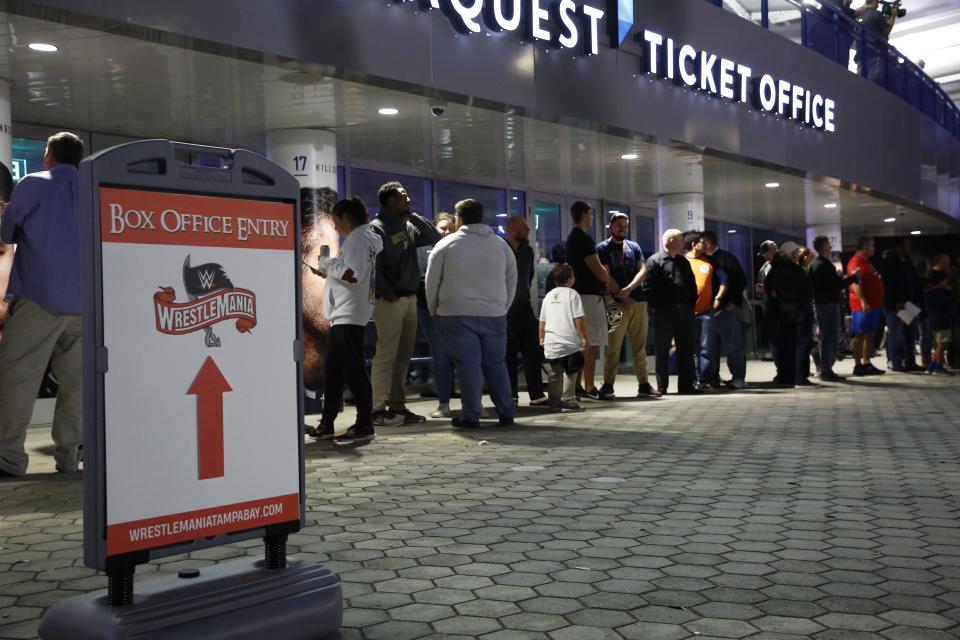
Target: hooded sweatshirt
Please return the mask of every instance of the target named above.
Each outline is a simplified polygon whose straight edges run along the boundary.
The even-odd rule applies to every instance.
[[[354,229],[345,239],[341,246],[339,256],[320,258],[319,269],[327,272],[324,300],[324,313],[330,325],[354,325],[365,326],[370,320],[373,307],[377,255],[384,249],[382,239],[368,223]]]
[[[420,275],[417,253],[417,247],[433,245],[440,240],[441,236],[429,221],[415,213],[410,215],[409,221],[403,219],[399,213],[386,209],[381,209],[370,225],[382,236],[384,248],[377,261],[376,286],[376,296],[380,298],[395,298],[401,296],[415,295],[419,289]]]
[[[516,292],[517,282],[517,267],[512,248],[486,224],[472,224],[463,226],[457,231],[438,242],[429,256],[426,278],[426,293],[428,309],[432,315],[498,317],[506,315]]]

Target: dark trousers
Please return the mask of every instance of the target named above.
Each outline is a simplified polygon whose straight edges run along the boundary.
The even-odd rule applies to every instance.
[[[524,372],[529,396],[532,401],[544,397],[543,384],[541,374],[542,352],[539,343],[539,334],[538,321],[529,307],[525,306],[518,309],[511,309],[507,316],[507,341],[506,362],[513,396],[518,397],[518,351],[523,353]]]
[[[797,323],[792,320],[779,319],[780,325],[777,332],[777,350],[778,358],[776,363],[777,369],[777,379],[779,383],[790,386],[796,385],[797,379],[797,336],[800,331]]]
[[[334,325],[329,328],[326,342],[325,361],[325,375],[326,379],[325,396],[321,424],[331,427],[342,408],[343,387],[348,386],[355,399],[357,414],[356,425],[360,427],[372,427],[372,388],[365,366],[363,346],[364,327],[357,325]]]
[[[660,306],[655,309],[654,316],[655,346],[656,351],[655,360],[657,387],[662,391],[667,391],[669,382],[669,359],[671,342],[675,342],[677,349],[677,364],[679,380],[678,386],[681,393],[694,389],[696,379],[694,363],[696,348],[697,327],[693,309],[688,306]]]
[[[813,344],[813,322],[812,318],[802,320],[796,324],[796,381],[801,381],[808,380],[811,374],[810,365],[810,360]]]

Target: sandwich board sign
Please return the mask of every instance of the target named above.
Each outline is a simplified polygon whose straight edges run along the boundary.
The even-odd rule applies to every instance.
[[[274,628],[278,638],[317,637],[340,626],[340,582],[325,568],[285,558],[286,535],[300,529],[304,515],[302,408],[302,342],[298,182],[280,167],[253,153],[151,140],[122,145],[96,154],[81,163],[81,237],[86,286],[84,316],[84,548],[86,565],[108,572],[108,602],[84,596],[56,605],[45,618],[40,632],[44,638],[81,637],[78,627],[95,627],[100,637],[127,637],[138,606],[169,606],[162,631],[136,637],[205,637],[212,625],[244,624],[242,611],[178,618],[176,603],[227,591],[261,622],[275,616],[287,621]],[[133,567],[150,559],[253,538],[265,539],[265,558],[258,566],[252,558],[179,577],[190,584],[159,580],[133,590]],[[271,571],[270,580],[284,582],[291,596],[259,607],[256,597],[236,599],[236,590],[256,583]],[[318,624],[315,605],[304,606],[297,587],[305,582],[325,587],[327,622]],[[311,635],[303,635],[297,610],[309,615]],[[237,628],[228,637],[247,637]]]

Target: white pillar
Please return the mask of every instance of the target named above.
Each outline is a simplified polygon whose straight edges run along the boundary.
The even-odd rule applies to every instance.
[[[286,129],[267,132],[267,157],[278,164],[298,179],[301,189],[301,211],[304,224],[312,223],[317,213],[329,213],[330,209],[337,199],[337,159],[336,136],[332,132],[314,129]]]
[[[806,246],[813,250],[813,239],[820,235],[826,235],[829,239],[834,251],[838,252],[842,251],[842,232],[840,194],[839,189],[835,186],[819,184],[807,179],[804,186],[804,196],[806,231]]]
[[[697,154],[681,151],[656,145],[655,150],[656,174],[656,186],[658,197],[659,221],[661,234],[668,229],[675,228],[683,231],[704,229],[704,185],[702,157]]]
[[[2,166],[0,178],[0,199],[8,202],[10,194],[8,190],[12,185],[11,179],[12,163],[12,121],[10,97],[10,83],[5,79],[0,79],[0,162]]]

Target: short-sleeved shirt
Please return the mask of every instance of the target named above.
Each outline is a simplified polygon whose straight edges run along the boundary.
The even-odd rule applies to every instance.
[[[597,244],[598,258],[603,265],[609,269],[612,278],[622,288],[630,284],[643,265],[645,260],[642,250],[638,244],[628,239],[621,243],[615,243],[609,238]],[[631,292],[631,298],[638,301],[646,301],[646,285],[642,285]]]
[[[688,256],[687,258],[693,271],[698,293],[697,301],[694,310],[696,315],[700,315],[711,308],[713,299],[713,277],[714,273],[713,266],[705,260]]]
[[[859,254],[855,254],[848,263],[847,270],[848,275],[852,275],[857,268],[861,268],[860,281],[860,286],[867,303],[871,309],[879,309],[883,306],[884,292],[884,286],[880,275],[869,259],[861,257]],[[862,311],[862,304],[853,287],[851,287],[849,298],[851,312]]]
[[[575,318],[584,318],[584,311],[580,295],[574,290],[568,287],[556,287],[546,294],[541,308],[540,319],[545,324],[544,341],[544,357],[551,360],[564,357],[580,351],[582,347],[581,340],[575,324]]]
[[[593,237],[578,227],[574,228],[567,237],[566,244],[567,261],[574,271],[575,281],[573,289],[582,295],[603,295],[604,285],[594,274],[586,264],[586,259],[597,254],[596,244]]]

